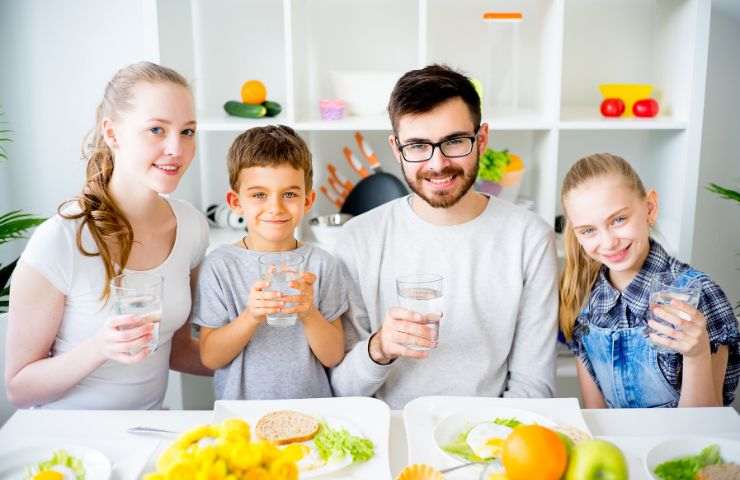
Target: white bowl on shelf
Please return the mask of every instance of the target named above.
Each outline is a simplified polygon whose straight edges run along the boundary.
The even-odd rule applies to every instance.
[[[330,72],[330,77],[335,97],[344,101],[349,114],[357,116],[366,116],[383,114],[386,110],[392,89],[401,75],[397,72],[361,70],[338,70]]]

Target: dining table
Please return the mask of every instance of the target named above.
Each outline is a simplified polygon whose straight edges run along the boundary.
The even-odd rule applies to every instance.
[[[41,444],[64,445],[70,443],[86,445],[102,451],[112,464],[112,480],[138,479],[146,472],[153,471],[157,457],[174,438],[158,434],[145,435],[128,433],[128,428],[146,426],[181,432],[198,425],[214,422],[214,411],[192,410],[123,411],[22,409],[15,412],[0,429],[0,458],[17,448]],[[740,414],[730,406],[709,408],[638,409],[581,409],[583,418],[593,436],[613,442],[623,451],[628,462],[630,479],[651,479],[643,464],[646,453],[653,446],[667,439],[694,436],[724,438],[740,441]],[[391,410],[388,443],[388,459],[391,478],[395,478],[408,462],[408,446],[403,411]]]

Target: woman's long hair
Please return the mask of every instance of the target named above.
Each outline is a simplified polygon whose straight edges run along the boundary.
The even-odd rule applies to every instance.
[[[86,180],[81,193],[77,198],[63,202],[58,208],[58,212],[63,218],[73,220],[82,219],[76,233],[76,243],[79,250],[85,256],[100,256],[105,269],[106,279],[101,299],[107,301],[110,294],[110,280],[122,272],[127,264],[134,240],[133,228],[109,191],[109,183],[113,173],[115,162],[113,153],[104,140],[102,129],[102,122],[104,118],[118,119],[119,113],[131,109],[135,86],[140,82],[153,83],[172,83],[190,89],[186,79],[174,70],[149,62],[139,62],[120,69],[107,84],[102,100],[96,110],[96,124],[83,141],[82,150],[82,159],[87,159]],[[82,232],[87,228],[97,247],[97,251],[86,251],[82,241]],[[68,209],[64,207],[71,202],[80,208]]]
[[[576,319],[589,297],[591,289],[597,277],[601,264],[587,256],[578,242],[572,225],[568,219],[565,226],[564,235],[565,265],[560,279],[559,302],[559,317],[560,327],[566,339],[571,340]],[[636,192],[641,198],[645,198],[646,194],[643,183],[635,171],[627,161],[618,156],[607,153],[600,153],[587,156],[577,161],[569,170],[564,178],[560,199],[567,219],[567,213],[564,200],[571,191],[586,182],[595,178],[613,175],[617,175],[623,179],[624,185]]]

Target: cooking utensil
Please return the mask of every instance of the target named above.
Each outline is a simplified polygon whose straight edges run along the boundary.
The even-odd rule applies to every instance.
[[[345,146],[343,149],[343,153],[347,162],[352,169],[363,179],[369,176],[370,174],[366,168],[362,164],[359,159],[357,159],[349,147]]]
[[[322,215],[315,217],[311,218],[309,222],[311,225],[332,226],[340,226],[347,222],[352,216],[352,215],[341,213],[333,213],[335,214]]]
[[[354,186],[354,184],[340,173],[337,169],[333,163],[329,162],[327,165],[327,169],[329,172],[330,176],[334,177],[344,188],[346,192],[351,191]]]
[[[355,215],[359,215],[389,201],[407,195],[408,191],[403,182],[395,176],[382,170],[378,158],[359,132],[356,132],[355,137],[361,152],[371,166],[373,174],[365,177],[354,187],[345,200],[340,212]],[[345,147],[344,152],[350,166],[359,174],[368,171],[360,164],[361,169],[355,169],[352,162],[358,162],[349,148]]]
[[[330,176],[328,177],[329,185],[331,186],[335,193],[339,195],[340,199],[344,200],[346,197],[348,193],[343,187],[334,177]]]
[[[336,197],[334,193],[329,191],[323,184],[321,187],[320,185],[320,190],[329,200],[332,203],[338,208],[340,208],[343,206],[343,202],[340,199]]]

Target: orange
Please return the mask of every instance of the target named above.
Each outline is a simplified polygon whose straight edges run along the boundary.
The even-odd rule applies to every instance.
[[[242,103],[259,105],[266,101],[267,95],[267,91],[265,86],[260,80],[249,80],[244,82],[241,88]]]
[[[509,153],[509,158],[510,160],[505,170],[508,172],[511,171],[516,171],[524,169],[524,164],[520,156],[515,154]]]
[[[522,425],[514,429],[505,440],[502,453],[502,460],[507,476],[510,480],[560,480],[567,466],[567,454],[565,445],[554,431],[538,425]]]

